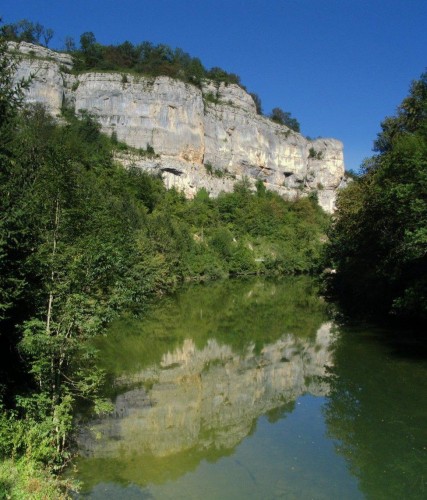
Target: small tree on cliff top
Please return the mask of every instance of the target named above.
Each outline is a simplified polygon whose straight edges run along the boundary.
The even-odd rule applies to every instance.
[[[292,117],[290,112],[284,112],[281,108],[275,107],[272,111],[270,116],[271,120],[282,125],[284,125],[296,132],[300,132],[300,125],[297,119]]]

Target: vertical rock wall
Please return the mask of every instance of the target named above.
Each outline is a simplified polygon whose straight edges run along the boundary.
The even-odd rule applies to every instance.
[[[72,106],[76,111],[85,110],[95,116],[107,134],[115,133],[118,139],[135,148],[146,149],[149,144],[159,156],[156,160],[138,157],[122,158],[125,164],[131,162],[144,169],[163,173],[166,185],[179,187],[191,198],[202,186],[213,196],[222,191],[231,191],[235,181],[247,178],[253,186],[260,179],[267,187],[291,199],[316,191],[320,205],[328,212],[333,212],[337,190],[344,178],[343,144],[335,139],[319,139],[311,141],[287,128],[257,114],[252,97],[237,85],[217,85],[207,81],[201,88],[167,77],[150,77],[116,73],[87,72],[77,75],[71,74],[72,60],[70,56],[26,43],[17,45],[10,42],[11,50],[20,51],[21,59],[16,78],[33,76],[26,98],[29,103],[43,103],[52,115],[59,116],[63,105]]]

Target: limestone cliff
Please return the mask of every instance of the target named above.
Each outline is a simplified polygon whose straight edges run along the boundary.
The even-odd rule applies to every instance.
[[[154,148],[159,158],[122,157],[123,164],[133,163],[141,168],[154,172],[161,172],[168,187],[175,186],[191,197],[203,186],[214,197],[222,191],[231,191],[236,180],[247,178],[253,186],[257,180],[262,180],[266,187],[292,199],[316,191],[321,206],[328,212],[333,212],[337,189],[344,179],[343,144],[335,139],[319,139],[311,141],[287,128],[257,114],[252,97],[237,85],[217,85],[207,80],[201,88],[164,76],[152,77],[115,73],[87,72],[76,75],[71,73],[73,63],[71,56],[26,43],[17,45],[10,42],[11,50],[19,50],[22,56],[16,78],[33,76],[26,98],[28,102],[43,103],[53,115],[60,115],[63,103],[77,110],[86,110],[96,117],[105,133],[115,132],[118,139],[135,148],[146,148],[148,144]]]

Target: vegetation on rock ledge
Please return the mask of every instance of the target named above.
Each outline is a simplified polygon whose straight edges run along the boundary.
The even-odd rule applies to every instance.
[[[101,71],[117,71],[122,73],[122,83],[128,83],[127,73],[139,75],[160,76],[168,76],[201,87],[203,80],[210,80],[218,86],[222,83],[226,85],[235,84],[246,90],[239,75],[230,73],[219,67],[205,68],[200,59],[191,55],[179,48],[173,48],[165,44],[154,45],[149,40],[135,45],[128,41],[115,45],[104,45],[97,42],[94,32],[85,32],[80,37],[79,49],[73,38],[66,36],[64,49],[73,56],[75,73],[94,70]],[[17,22],[3,25],[0,30],[0,35],[6,40],[39,44],[43,43],[47,47],[54,33],[52,29],[46,28],[40,24],[23,19]],[[285,125],[296,132],[300,132],[300,124],[289,112],[285,112],[279,108],[274,108],[269,116],[274,122]],[[261,99],[256,93],[249,93],[253,100],[257,114],[263,115]],[[219,103],[217,96],[208,93],[205,98],[208,102]]]

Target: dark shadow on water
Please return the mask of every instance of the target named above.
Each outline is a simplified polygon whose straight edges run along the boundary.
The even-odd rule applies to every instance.
[[[427,450],[425,446],[427,435],[427,360],[425,339],[419,331],[393,324],[374,325],[347,320],[340,322],[339,329],[340,334],[334,346],[334,363],[330,370],[331,389],[324,412],[329,434],[336,442],[336,451],[345,458],[353,474],[359,478],[359,485],[367,498],[408,499],[426,499],[427,483],[424,472],[427,468]]]
[[[404,358],[416,360],[427,360],[427,325],[422,325],[409,323],[400,318],[395,318],[389,317],[376,320],[367,320],[363,318],[345,315],[340,311],[335,308],[330,308],[330,313],[334,320],[335,324],[349,335],[357,335],[367,331],[370,334],[365,336],[365,342],[380,342],[387,348],[390,353],[399,358]]]

